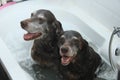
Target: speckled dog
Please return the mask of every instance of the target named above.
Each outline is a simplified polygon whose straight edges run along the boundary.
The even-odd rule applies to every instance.
[[[44,67],[50,67],[57,66],[57,65],[59,62],[60,58],[58,50],[57,43],[61,33],[63,32],[63,30],[60,22],[57,20],[52,12],[48,10],[41,9],[36,11],[31,14],[31,18],[26,19],[22,21],[21,22],[21,27],[28,32],[28,33],[24,35],[24,39],[28,41],[29,40],[34,40],[34,43],[31,51],[31,55],[34,61],[35,61],[39,64]]]
[[[94,48],[91,48],[86,40],[82,38],[82,36],[78,32],[70,30],[71,31],[65,31],[61,36],[59,40],[59,43],[58,43],[60,51],[59,52],[61,57],[61,61],[60,72],[62,74],[63,78],[63,80],[94,80],[95,76],[95,72],[98,67],[101,63],[101,59],[99,55],[92,49]]]

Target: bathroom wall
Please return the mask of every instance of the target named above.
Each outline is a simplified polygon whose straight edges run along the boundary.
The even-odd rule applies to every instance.
[[[120,0],[74,0],[81,10],[85,11],[88,15],[92,17],[98,21],[111,30],[114,29],[111,27],[116,26],[120,26]]]
[[[92,17],[103,25],[110,29],[111,30],[113,30],[113,26],[120,26],[120,0],[64,0],[66,1],[62,0],[44,0],[49,2],[51,3],[55,3],[53,2],[58,1],[60,5],[61,4],[63,3],[64,4],[68,3],[66,4],[75,4],[75,6],[78,6],[80,10],[84,10],[82,11],[86,12],[86,14]],[[5,3],[5,1],[8,1],[6,0],[0,0],[1,1]],[[19,0],[12,0],[15,1],[21,1]]]

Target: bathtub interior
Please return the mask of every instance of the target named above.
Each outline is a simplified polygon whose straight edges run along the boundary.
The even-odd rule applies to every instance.
[[[16,60],[22,68],[23,69],[28,73],[35,79],[33,80],[43,80],[47,75],[46,79],[49,80],[59,80],[59,77],[55,74],[57,74],[56,72],[52,72],[49,70],[45,71],[47,70],[42,69],[32,61],[30,54],[30,50],[32,46],[33,41],[24,41],[23,38],[24,33],[26,33],[27,32],[22,29],[21,29],[20,25],[20,21],[22,20],[30,17],[30,14],[31,12],[41,8],[48,9],[52,11],[60,22],[61,22],[64,29],[65,30],[75,30],[81,33],[81,34],[97,52],[99,52],[99,48],[103,45],[105,41],[104,37],[103,37],[99,34],[93,29],[78,17],[78,16],[66,11],[67,10],[57,7],[56,8],[53,6],[44,6],[44,3],[40,5],[41,4],[37,4],[31,1],[26,2],[17,4],[16,4],[5,9],[1,11],[1,13],[0,17],[1,17],[0,21],[1,25],[0,30],[1,30],[0,35],[1,39],[4,41],[11,53],[11,54]],[[115,80],[116,78],[116,73],[112,71],[111,67],[108,64],[104,63],[98,76],[107,80]],[[48,76],[49,74],[49,78]],[[101,80],[103,80],[102,78]],[[33,6],[34,5],[36,6]]]

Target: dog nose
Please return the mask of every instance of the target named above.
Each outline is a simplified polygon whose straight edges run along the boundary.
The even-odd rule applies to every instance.
[[[28,27],[28,22],[26,21],[21,21],[21,27],[24,29],[27,25]]]
[[[67,53],[69,48],[67,47],[62,47],[61,50],[62,53]]]

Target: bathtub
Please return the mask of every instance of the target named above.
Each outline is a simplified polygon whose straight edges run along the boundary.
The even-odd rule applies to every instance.
[[[80,10],[79,11],[79,6],[77,6],[71,2],[68,3],[66,0],[65,3],[62,3],[62,0],[58,0],[58,2],[53,0],[53,2],[49,0],[29,0],[31,1],[27,1],[15,4],[4,8],[5,9],[0,10],[0,45],[1,43],[0,50],[0,57],[7,69],[10,75],[13,80],[33,80],[33,78],[26,72],[22,69],[19,63],[21,61],[25,60],[25,59],[30,57],[30,51],[32,44],[33,41],[24,41],[23,38],[24,33],[26,33],[20,26],[20,21],[30,17],[31,13],[32,12],[39,9],[48,9],[52,11],[60,22],[61,22],[64,29],[65,30],[75,30],[81,33],[81,34],[89,43],[102,58],[108,65],[110,65],[109,61],[108,52],[109,41],[112,31],[103,25],[98,22],[98,21],[87,15],[84,11]],[[119,39],[116,37],[115,36],[112,47],[112,52],[113,60],[118,66],[120,63],[119,56],[115,56],[114,53],[115,53],[115,49],[120,46]],[[74,8],[74,12],[73,10]]]

